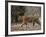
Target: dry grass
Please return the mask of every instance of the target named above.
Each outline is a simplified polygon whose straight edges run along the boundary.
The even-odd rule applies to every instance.
[[[11,31],[30,31],[34,30],[32,31],[36,30],[40,30],[41,29],[41,25],[39,25],[35,23],[34,27],[32,23],[28,23],[27,25],[24,25],[21,27],[22,24],[18,23],[17,26],[15,23],[11,25]]]

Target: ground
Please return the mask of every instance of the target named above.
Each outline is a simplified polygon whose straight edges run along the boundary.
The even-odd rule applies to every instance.
[[[30,23],[26,24],[28,25],[24,25],[21,27],[22,24],[18,23],[17,22],[17,26],[16,23],[13,23],[11,26],[11,31],[30,31],[34,30],[32,31],[36,30],[40,30],[41,29],[41,25],[39,25],[35,23],[34,27],[32,23]]]

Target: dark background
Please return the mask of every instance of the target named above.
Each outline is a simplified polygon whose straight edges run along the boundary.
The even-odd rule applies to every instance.
[[[11,5],[11,23],[17,23],[19,18],[19,16],[31,16],[29,17],[33,16],[37,16],[41,17],[41,7],[36,7],[38,6],[34,7],[36,6],[21,6]]]

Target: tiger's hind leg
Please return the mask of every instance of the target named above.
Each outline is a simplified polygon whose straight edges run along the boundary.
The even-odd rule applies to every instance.
[[[33,27],[35,25],[35,21],[33,21]]]
[[[41,22],[38,20],[36,20],[36,23],[40,25],[41,25]]]

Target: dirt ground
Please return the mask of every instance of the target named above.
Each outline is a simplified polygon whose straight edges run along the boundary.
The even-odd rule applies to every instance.
[[[17,26],[15,22],[14,24],[11,25],[11,31],[30,31],[34,30],[32,31],[36,30],[40,30],[41,29],[41,25],[39,25],[35,23],[34,27],[32,23],[28,23],[27,25],[24,25],[21,27],[22,24],[18,23]]]

